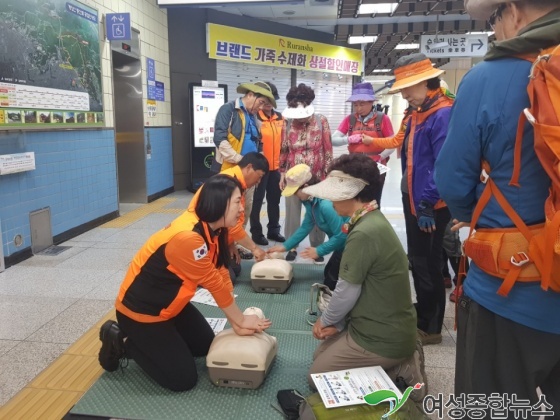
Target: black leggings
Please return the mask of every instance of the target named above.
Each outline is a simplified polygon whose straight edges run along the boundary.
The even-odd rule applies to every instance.
[[[134,360],[150,377],[163,387],[175,391],[185,391],[195,387],[198,378],[194,358],[207,355],[211,343],[214,338],[214,332],[206,320],[193,304],[189,303],[177,316],[167,321],[154,323],[144,323],[133,320],[117,311],[117,321],[126,338],[125,347],[127,357]]]

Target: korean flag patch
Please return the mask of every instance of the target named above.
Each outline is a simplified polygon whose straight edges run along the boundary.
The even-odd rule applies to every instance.
[[[197,261],[201,259],[205,256],[207,255],[208,251],[207,245],[205,244],[202,245],[202,246],[198,248],[193,250],[193,252],[194,260]]]

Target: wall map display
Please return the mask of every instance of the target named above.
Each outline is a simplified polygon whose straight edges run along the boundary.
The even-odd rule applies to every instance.
[[[29,127],[48,124],[52,126],[83,125],[103,125],[103,102],[98,11],[76,1],[58,0],[19,0],[11,2],[0,1],[0,128],[8,128],[12,126]]]

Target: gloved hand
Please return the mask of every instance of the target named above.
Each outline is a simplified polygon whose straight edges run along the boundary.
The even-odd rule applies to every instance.
[[[433,205],[424,200],[421,200],[418,206],[417,211],[417,216],[419,228],[423,231],[429,233],[434,232],[436,229]]]

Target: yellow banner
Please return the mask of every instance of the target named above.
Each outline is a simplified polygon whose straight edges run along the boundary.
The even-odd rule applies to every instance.
[[[363,67],[362,50],[341,47],[258,32],[215,24],[207,23],[207,49],[210,58],[270,66],[353,75],[361,75]]]

